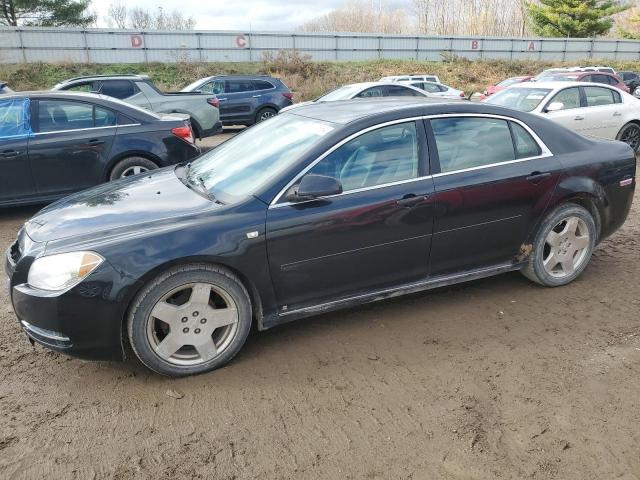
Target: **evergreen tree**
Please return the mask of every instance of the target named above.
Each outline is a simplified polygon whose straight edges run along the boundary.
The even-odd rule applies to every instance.
[[[91,0],[0,0],[0,25],[17,26],[87,26],[95,21],[95,16],[87,11]]]
[[[526,7],[531,27],[536,34],[546,37],[570,37],[585,38],[607,34],[613,26],[613,15],[628,9],[630,5],[611,0],[539,0],[539,3],[527,3]]]

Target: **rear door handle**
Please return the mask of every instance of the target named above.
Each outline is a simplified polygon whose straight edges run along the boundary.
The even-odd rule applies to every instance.
[[[532,183],[536,184],[540,183],[551,176],[551,172],[541,172],[535,171],[528,176],[527,175],[526,180]]]
[[[88,144],[93,146],[94,145],[100,145],[105,143],[105,141],[103,140],[96,139],[93,139],[89,140]]]
[[[584,120],[584,117],[580,115],[578,115],[574,117],[574,120]]]
[[[417,196],[413,194],[408,194],[401,199],[396,201],[396,204],[401,207],[410,208],[418,204],[423,202],[427,198],[424,196]]]
[[[17,157],[20,153],[19,151],[13,150],[6,150],[1,153],[0,154],[2,157],[7,158],[12,158]]]
[[[259,98],[263,95],[253,95],[253,98]]]

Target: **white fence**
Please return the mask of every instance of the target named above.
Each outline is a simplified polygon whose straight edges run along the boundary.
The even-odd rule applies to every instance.
[[[125,63],[193,61],[216,62],[240,62],[261,60],[263,52],[274,52],[284,49],[295,49],[317,60],[350,61],[380,59],[441,60],[444,53],[472,59],[536,59],[570,61],[590,58],[616,60],[640,60],[640,41],[605,39],[496,38],[486,37],[443,37],[363,34],[330,34],[291,32],[174,31],[146,31],[95,29],[22,28],[0,27],[0,63],[49,62]]]

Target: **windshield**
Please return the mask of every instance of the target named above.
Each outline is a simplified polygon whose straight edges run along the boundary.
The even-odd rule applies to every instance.
[[[330,92],[319,98],[315,101],[321,102],[325,102],[343,100],[351,99],[355,95],[361,91],[362,87],[360,86],[353,85],[349,85],[337,89]]]
[[[251,127],[241,134],[229,140],[194,161],[189,169],[187,181],[194,185],[202,184],[218,199],[226,203],[238,198],[252,195],[268,182],[292,166],[304,152],[313,146],[334,129],[334,125],[328,122],[287,114],[282,114]]]
[[[515,87],[504,90],[493,95],[486,100],[486,103],[502,106],[526,112],[530,112],[536,108],[551,91],[550,89],[536,88],[523,88]]]

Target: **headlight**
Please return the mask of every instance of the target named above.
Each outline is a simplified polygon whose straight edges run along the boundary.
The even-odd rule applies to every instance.
[[[44,290],[55,291],[68,289],[74,286],[87,276],[105,260],[102,257],[94,252],[80,251],[40,257],[35,260],[31,266],[28,275],[28,284],[33,287]]]

